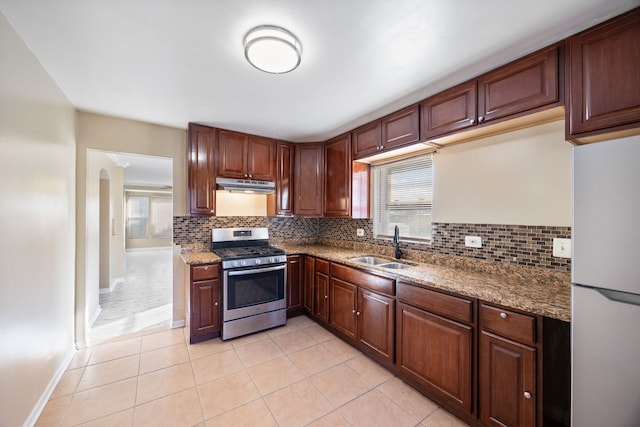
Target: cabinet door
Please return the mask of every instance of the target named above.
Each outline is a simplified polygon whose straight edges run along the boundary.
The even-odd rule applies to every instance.
[[[370,156],[378,153],[381,145],[381,123],[379,120],[360,127],[352,131],[353,159],[358,159]]]
[[[190,215],[215,215],[215,175],[216,177],[215,165],[216,130],[210,127],[189,123],[188,130],[188,189],[189,211]]]
[[[225,130],[219,130],[218,143],[219,156],[218,159],[218,176],[230,178],[248,178],[247,167],[248,136],[244,134]]]
[[[293,216],[293,172],[294,150],[291,144],[287,142],[280,141],[277,143],[276,156],[276,175],[275,179],[276,185],[276,189],[274,195],[269,195],[267,199],[269,215],[282,216]]]
[[[315,314],[319,320],[320,320],[328,324],[329,320],[329,276],[322,273],[316,272],[315,281]]]
[[[270,181],[274,181],[275,177],[276,163],[276,144],[274,140],[267,138],[253,136],[249,136],[247,155],[247,168],[248,178],[256,180]]]
[[[630,127],[637,127],[640,119],[640,8],[570,38],[568,42],[570,91],[567,114],[569,125],[569,134],[574,135],[595,131],[618,130]]]
[[[421,139],[429,139],[470,127],[476,125],[477,109],[476,101],[477,85],[475,80],[461,84],[434,96],[422,102],[420,107],[421,115]]]
[[[478,122],[488,121],[524,112],[559,102],[559,84],[558,47],[554,46],[497,69],[483,76],[478,81]]]
[[[394,358],[394,330],[395,312],[394,299],[363,288],[358,288],[357,321],[357,338],[360,343],[372,351],[376,357],[391,364]]]
[[[356,333],[357,323],[356,321],[357,313],[356,305],[357,301],[357,286],[352,284],[332,277],[330,283],[330,325],[350,338],[355,341],[357,337]]]
[[[536,425],[536,349],[504,339],[483,331],[480,335],[479,376],[479,407],[481,420],[487,425],[503,427],[507,426],[532,427]]]
[[[324,206],[324,216],[329,217],[350,217],[351,211],[351,139],[350,134],[346,134],[333,139],[325,144],[325,153]]]
[[[287,314],[298,314],[303,308],[303,291],[302,287],[303,277],[303,269],[302,256],[298,255],[287,256]]]
[[[191,308],[190,331],[191,335],[190,342],[194,343],[215,336],[219,333],[221,320],[220,299],[221,294],[220,279],[212,279],[203,281],[193,282],[191,288]]]
[[[304,307],[306,311],[310,314],[314,314],[315,285],[315,257],[305,256],[304,261]]]
[[[324,153],[323,144],[317,143],[310,143],[306,144],[295,144],[295,169],[294,192],[295,196],[294,209],[295,215],[306,216],[322,216],[323,210],[322,204],[323,198],[323,176],[324,162],[323,157]]]
[[[397,358],[396,363],[401,373],[408,376],[423,386],[427,391],[463,411],[470,413],[472,409],[472,358],[473,330],[471,326],[464,325],[413,307],[403,303],[397,303]]]
[[[418,105],[414,105],[406,108],[381,119],[381,150],[385,150],[392,149],[418,142],[419,138],[419,109]]]

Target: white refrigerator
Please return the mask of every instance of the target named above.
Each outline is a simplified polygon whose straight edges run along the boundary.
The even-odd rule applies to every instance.
[[[640,136],[626,138],[574,147],[572,154],[573,192],[572,257],[572,323],[571,327],[572,353],[572,427],[640,427]]]

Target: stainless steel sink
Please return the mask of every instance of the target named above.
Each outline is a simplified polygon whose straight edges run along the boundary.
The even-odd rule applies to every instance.
[[[385,268],[394,269],[404,269],[412,267],[412,266],[407,264],[396,262],[387,262],[389,263],[379,264],[377,266]]]
[[[351,258],[350,261],[359,262],[380,267],[392,269],[403,269],[412,267],[412,265],[392,261],[388,259],[378,257],[371,255],[366,256]]]
[[[381,258],[373,256],[363,256],[361,257],[351,258],[350,261],[359,262],[371,265],[378,265],[390,263],[391,261],[388,259]]]

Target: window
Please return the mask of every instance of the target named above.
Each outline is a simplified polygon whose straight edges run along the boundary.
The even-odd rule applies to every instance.
[[[171,196],[155,195],[144,195],[127,193],[127,208],[126,212],[127,218],[127,239],[172,238],[172,200]]]
[[[432,153],[428,153],[401,160],[374,166],[372,168],[374,194],[373,209],[374,234],[375,238],[389,238],[393,237],[395,225],[399,227],[400,235],[403,240],[430,241],[431,237],[433,181],[433,174]]]

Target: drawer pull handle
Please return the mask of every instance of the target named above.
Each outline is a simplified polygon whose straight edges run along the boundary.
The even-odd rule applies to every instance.
[[[526,391],[524,393],[524,397],[527,399],[531,399],[532,396],[530,392]]]
[[[502,319],[506,319],[507,318],[507,314],[503,312],[502,313],[501,311],[500,316]]]

